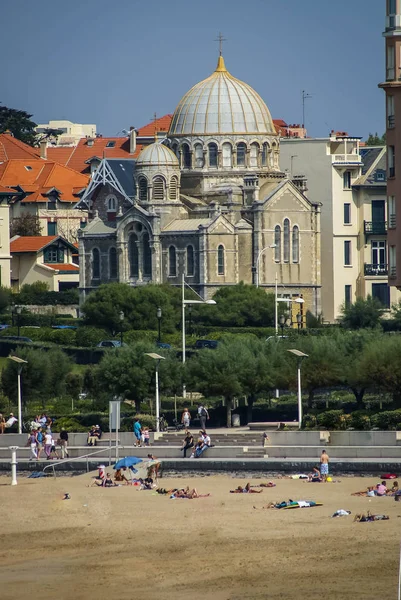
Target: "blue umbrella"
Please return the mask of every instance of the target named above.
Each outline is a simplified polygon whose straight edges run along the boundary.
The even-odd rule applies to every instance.
[[[120,459],[113,467],[114,469],[118,469],[125,468],[123,467],[129,468],[143,461],[141,459],[137,457],[136,457],[130,456],[132,457],[126,457],[122,459]]]

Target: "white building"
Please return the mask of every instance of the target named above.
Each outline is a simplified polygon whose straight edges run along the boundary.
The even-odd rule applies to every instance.
[[[92,137],[96,137],[96,124],[83,124],[73,123],[67,120],[51,120],[46,124],[38,124],[35,129],[38,134],[43,134],[49,129],[57,129],[62,131],[62,134],[56,137],[49,139],[49,144],[61,146],[76,146],[81,138]]]

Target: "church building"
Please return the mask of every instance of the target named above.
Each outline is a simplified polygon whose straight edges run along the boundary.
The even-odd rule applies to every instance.
[[[273,293],[277,276],[279,295],[290,299],[302,295],[304,299],[303,311],[320,314],[320,203],[308,200],[305,178],[293,178],[279,169],[280,141],[267,106],[255,90],[229,73],[221,53],[215,70],[209,77],[193,86],[178,103],[167,136],[144,147],[136,159],[103,158],[77,207],[89,212],[88,223],[79,233],[80,283],[81,301],[100,284],[116,281],[133,286],[164,282],[179,286],[183,273],[187,282],[205,298],[211,298],[218,288],[243,282],[256,284]]]

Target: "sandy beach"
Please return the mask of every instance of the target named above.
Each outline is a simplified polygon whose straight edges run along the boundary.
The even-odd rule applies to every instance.
[[[191,500],[175,500],[129,486],[108,489],[87,487],[91,480],[91,473],[80,476],[30,480],[20,475],[17,487],[11,487],[9,477],[0,476],[0,502],[2,518],[0,541],[0,575],[2,600],[19,600],[33,595],[60,600],[117,599],[234,600],[246,599],[297,600],[341,600],[383,597],[396,598],[401,520],[401,504],[390,497],[380,498],[350,497],[351,492],[363,489],[379,480],[370,478],[341,478],[339,483],[312,484],[284,479],[276,481],[277,487],[263,490],[261,494],[230,494],[229,490],[247,481],[225,475],[184,479],[162,478],[162,487],[187,486],[196,487],[199,493],[212,493],[211,497]],[[324,502],[322,507],[288,510],[261,510],[266,503],[290,498]],[[353,514],[368,511],[391,515],[388,522],[353,523]],[[352,511],[352,516],[330,519],[334,511],[342,508]],[[66,491],[72,497],[63,501]],[[251,479],[254,484],[265,480]]]

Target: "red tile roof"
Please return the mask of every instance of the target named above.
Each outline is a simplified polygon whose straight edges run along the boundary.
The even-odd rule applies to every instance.
[[[10,252],[13,253],[38,252],[46,246],[58,238],[60,236],[14,236],[10,241]]]
[[[9,133],[0,134],[0,163],[12,159],[40,158],[40,152],[38,148],[34,148],[22,142]]]
[[[53,146],[49,146],[47,149],[47,159],[52,160],[62,165],[66,165],[71,156],[75,149],[75,146],[71,147]]]
[[[46,202],[47,198],[46,194],[54,188],[60,191],[60,201],[65,202],[78,202],[77,193],[88,185],[89,181],[89,177],[70,168],[51,161],[38,158],[34,159],[17,159],[9,160],[4,163],[0,164],[0,186],[7,188],[20,187],[29,194],[21,201],[25,203],[38,202]]]
[[[167,114],[144,126],[138,130],[138,137],[149,137],[154,136],[156,131],[159,132],[168,132],[170,127],[173,116],[172,114]]]
[[[57,264],[51,263],[44,263],[46,267],[61,271],[78,272],[79,272],[79,266],[74,264],[64,263]]]

